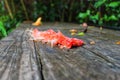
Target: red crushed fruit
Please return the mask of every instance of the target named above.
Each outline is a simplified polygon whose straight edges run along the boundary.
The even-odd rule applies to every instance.
[[[31,35],[33,38],[33,40],[38,41],[40,41],[44,43],[50,43],[52,47],[53,46],[57,45],[61,48],[65,48],[69,49],[73,47],[74,46],[82,46],[84,43],[85,42],[81,40],[76,38],[70,38],[62,34],[62,32],[58,31],[59,32],[55,32],[55,31],[51,29],[44,31],[39,31],[38,29],[34,29],[32,32],[32,35]]]

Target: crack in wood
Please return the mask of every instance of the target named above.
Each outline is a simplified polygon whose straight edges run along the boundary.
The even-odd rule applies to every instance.
[[[115,67],[120,68],[120,65],[114,62],[116,61],[113,59],[108,58],[110,57],[105,56],[99,52],[98,52],[94,50],[89,49],[83,46],[84,49],[86,49],[97,56],[100,57],[107,62],[113,65],[113,67]]]
[[[40,56],[39,51],[36,46],[35,43],[35,41],[33,41],[34,45],[36,58],[38,66],[39,72],[40,72],[41,80],[45,80],[44,77],[43,71],[43,67],[42,62]]]
[[[79,35],[71,36],[68,31],[74,27],[76,29],[80,31],[81,29],[79,25],[63,24],[64,25],[58,24],[57,25],[51,24],[45,24],[40,27],[36,27],[41,30],[45,30],[51,28],[56,30],[60,30],[66,35],[70,37],[75,37],[78,38],[82,39],[87,42],[87,44],[82,47],[73,48],[69,50],[64,49],[60,49],[57,47],[52,47],[52,49],[49,45],[45,45],[41,43],[30,40],[29,41],[29,37],[25,31],[26,28],[36,28],[30,25],[32,24],[23,24],[18,28],[7,37],[1,40],[0,43],[0,80],[119,80],[120,78],[120,61],[119,63],[120,58],[119,49],[119,45],[114,44],[115,41],[119,40],[119,32],[116,33],[113,31],[106,30],[101,33],[102,34],[98,33],[100,29],[92,28],[88,28],[88,29],[87,33],[83,36],[77,36]],[[89,42],[92,40],[96,42],[96,44],[94,45],[90,45]]]

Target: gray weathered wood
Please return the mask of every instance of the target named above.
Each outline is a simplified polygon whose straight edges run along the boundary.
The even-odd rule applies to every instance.
[[[40,71],[41,68],[37,68],[40,67],[42,66],[38,66],[36,57],[37,55],[35,53],[34,45],[33,41],[29,41],[27,38],[26,32],[25,34],[23,29],[23,31],[21,30],[16,30],[7,37],[1,40],[0,43],[1,44],[0,49],[1,49],[0,52],[0,80],[41,80]]]
[[[19,28],[18,28],[14,31],[7,37],[3,38],[0,42],[0,80],[120,80],[120,45],[115,44],[115,42],[120,40],[120,31],[116,31],[112,30],[104,29],[100,32],[99,28],[93,27],[88,27],[88,31],[84,36],[80,36],[76,35],[77,36],[71,36],[69,32],[69,30],[73,28],[82,31],[82,29],[78,24],[68,23],[44,23],[42,26],[38,27],[34,27],[30,24],[21,24]],[[29,40],[29,35],[24,31],[28,28],[39,28],[39,30],[46,30],[50,28],[54,29],[55,31],[60,30],[67,36],[72,37],[76,37],[84,40],[86,43],[84,46],[80,47],[73,48],[68,50],[66,49],[60,49],[56,46],[52,47],[48,44],[44,44],[40,42],[36,42],[31,40]],[[96,41],[95,45],[91,45],[89,41]]]

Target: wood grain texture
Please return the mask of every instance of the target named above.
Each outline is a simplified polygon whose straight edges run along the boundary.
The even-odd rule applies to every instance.
[[[0,43],[1,44],[0,49],[1,49],[0,52],[0,80],[41,80],[40,71],[39,71],[37,62],[36,57],[34,46],[33,41],[29,41],[27,37],[27,35],[28,34],[24,33],[24,29],[23,31],[19,30],[16,30],[7,37],[1,40]]]
[[[0,80],[120,80],[120,45],[115,44],[115,42],[120,40],[120,31],[116,31],[112,30],[104,29],[100,32],[99,28],[93,27],[88,27],[88,29],[87,34],[86,32],[84,36],[77,36],[79,35],[71,36],[68,30],[73,29],[73,28],[79,30],[77,31],[82,31],[82,26],[81,28],[78,24],[68,23],[45,23],[41,26],[39,27],[35,27],[30,24],[24,24],[26,23],[22,24],[15,30],[6,37],[0,40]],[[25,30],[28,28],[30,29],[33,28],[37,28],[40,30],[46,30],[50,28],[54,29],[55,31],[59,30],[65,34],[65,35],[71,37],[75,37],[83,40],[87,43],[84,46],[80,47],[73,48],[68,50],[66,49],[60,49],[56,46],[52,47],[48,44],[44,44],[40,42],[36,42],[31,40],[29,40],[29,36]],[[95,41],[95,44],[93,45],[90,44],[90,41]]]

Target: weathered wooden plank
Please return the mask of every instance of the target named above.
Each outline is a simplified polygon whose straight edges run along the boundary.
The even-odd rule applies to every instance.
[[[70,28],[57,28],[60,30],[66,35],[70,37],[74,37],[81,38],[87,43],[81,48],[76,49],[72,49],[69,51],[64,50],[60,50],[57,48],[50,48],[50,46],[44,45],[42,45],[38,43],[36,43],[36,47],[38,48],[38,52],[40,55],[41,60],[42,62],[42,66],[44,78],[46,80],[67,80],[65,79],[72,80],[110,80],[119,80],[120,78],[120,72],[119,59],[120,55],[119,54],[120,50],[119,49],[119,45],[116,45],[115,42],[116,41],[120,39],[118,34],[113,34],[111,33],[109,37],[109,30],[105,32],[106,31],[99,32],[99,29],[95,30],[94,28],[87,31],[89,32],[84,35],[85,36],[71,36],[69,32],[70,29],[72,29],[72,27]],[[94,45],[90,45],[89,42],[93,40],[97,43]],[[77,27],[74,28],[77,29],[82,30]],[[44,28],[39,28],[42,29]],[[55,29],[54,27],[53,29]],[[96,33],[97,32],[99,33]]]
[[[70,51],[58,49],[59,48],[52,48],[49,46],[37,43],[36,42],[36,46],[42,62],[42,66],[44,78],[46,80],[116,80],[114,79],[119,80],[119,76],[120,74],[116,72],[107,64],[106,63],[103,59],[95,55],[91,52],[90,51],[83,48],[79,48],[70,50]]]
[[[93,52],[94,53],[99,53],[95,55],[97,55],[102,56],[100,57],[105,56],[107,58],[109,58],[110,62],[112,59],[112,62],[117,63],[115,64],[119,66],[117,67],[120,67],[120,62],[119,64],[120,57],[120,53],[119,55],[120,50],[120,46],[116,44],[116,41],[120,40],[120,37],[116,35],[115,35],[111,37],[111,35],[109,36],[104,36],[110,34],[108,33],[107,32],[103,34],[98,34],[100,33],[92,34],[95,32],[91,33],[87,33],[83,38],[86,42],[87,45],[84,46],[85,49],[89,49],[88,50]],[[95,45],[90,45],[90,41],[95,41]]]
[[[7,37],[2,39],[0,42],[0,80],[120,80],[120,53],[120,46],[115,44],[116,41],[120,40],[120,32],[106,29],[103,29],[102,32],[98,29],[100,28],[90,27],[88,28],[88,32],[83,36],[71,36],[69,32],[70,29],[77,29],[80,31],[82,30],[82,26],[81,28],[78,24],[58,23],[44,23],[42,26],[38,27],[34,27],[30,24],[21,24],[19,28],[18,28]],[[76,37],[82,39],[87,43],[82,47],[73,48],[68,50],[64,49],[60,49],[56,47],[51,48],[49,45],[40,43],[41,42],[34,42],[29,40],[29,37],[25,31],[28,28],[39,28],[39,30],[46,30],[50,28],[54,29],[55,31],[60,30],[67,36],[72,37]],[[96,42],[96,44],[95,45],[91,45],[88,43],[92,40]]]
[[[33,41],[29,41],[27,37],[28,36],[24,31],[18,30],[15,31],[8,36],[12,38],[6,38],[2,39],[0,43],[2,44],[1,48],[0,52],[1,50],[0,57],[0,80],[41,80],[40,67],[38,70],[38,65],[37,63],[35,51]]]

